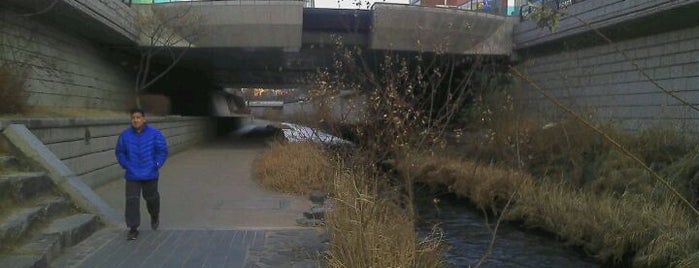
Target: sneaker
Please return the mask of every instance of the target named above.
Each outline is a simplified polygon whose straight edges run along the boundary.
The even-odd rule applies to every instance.
[[[138,236],[139,233],[137,229],[132,229],[128,232],[127,236],[127,240],[136,240]]]
[[[151,226],[152,230],[157,230],[159,226],[159,217],[157,216],[153,216],[155,217],[151,217]]]

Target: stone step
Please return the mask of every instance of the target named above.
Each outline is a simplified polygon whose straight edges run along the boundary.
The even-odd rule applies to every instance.
[[[60,255],[49,263],[50,267],[79,267],[81,263],[93,254],[109,244],[116,237],[123,239],[124,232],[121,230],[110,228],[100,228],[100,229],[76,245],[71,247],[65,248]]]
[[[30,232],[32,228],[37,226],[49,219],[53,218],[70,211],[72,204],[67,200],[61,197],[48,197],[42,200],[39,200],[37,205],[27,208],[17,208],[10,210],[0,222],[0,245],[11,245],[25,236]]]
[[[5,203],[11,201],[20,202],[43,194],[49,192],[53,189],[53,184],[50,178],[43,172],[17,172],[15,173],[0,175],[0,202]]]
[[[77,244],[94,233],[99,227],[99,223],[97,217],[92,214],[77,214],[57,219],[51,223],[38,235],[17,249],[5,255],[0,257],[0,267],[16,267],[20,268],[29,267],[48,267],[52,260],[56,259],[65,248],[70,247]]]
[[[55,220],[42,232],[47,235],[58,234],[61,238],[61,247],[69,247],[75,245],[89,236],[96,231],[99,225],[98,218],[92,214],[76,214],[74,215]]]
[[[9,155],[0,155],[0,171],[5,170],[18,168],[19,163],[16,157]]]

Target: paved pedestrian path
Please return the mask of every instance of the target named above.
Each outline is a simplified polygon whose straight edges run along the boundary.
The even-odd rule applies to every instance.
[[[189,149],[170,157],[161,171],[159,186],[161,198],[161,221],[159,230],[151,231],[145,204],[141,202],[141,225],[139,238],[134,241],[126,241],[126,228],[102,230],[66,252],[53,263],[53,267],[318,267],[321,252],[326,248],[326,238],[322,229],[297,227],[296,220],[303,217],[302,212],[311,207],[311,202],[305,197],[271,192],[260,187],[251,177],[253,159],[266,148],[265,139],[221,139]],[[124,182],[119,180],[96,189],[97,193],[118,211],[124,211]]]
[[[126,232],[112,229],[101,231],[87,241],[72,248],[63,256],[53,263],[53,267],[77,267],[92,268],[96,267],[113,268],[122,267],[126,268],[139,267],[303,267],[318,267],[321,262],[324,249],[323,238],[313,229],[306,228],[302,229],[276,229],[192,230],[194,229],[174,230],[142,231],[138,240],[130,241],[123,239]]]

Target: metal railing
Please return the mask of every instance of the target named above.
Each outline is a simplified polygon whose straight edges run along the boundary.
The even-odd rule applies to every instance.
[[[444,0],[444,4],[440,4],[434,5],[432,1],[428,6],[432,6],[446,8],[451,8],[463,10],[507,16],[520,16],[519,8],[524,5],[523,4],[528,2],[528,0],[515,0],[513,5],[510,1],[502,0],[478,0],[462,1]],[[423,5],[421,0],[411,0],[409,5]]]

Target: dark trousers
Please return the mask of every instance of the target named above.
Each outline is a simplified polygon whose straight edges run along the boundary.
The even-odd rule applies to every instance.
[[[137,228],[140,224],[140,196],[142,191],[143,198],[146,200],[147,209],[152,218],[159,216],[160,204],[160,199],[158,189],[158,179],[153,180],[135,181],[126,180],[126,185],[125,198],[126,202],[125,211],[125,218],[127,227],[132,228]]]

